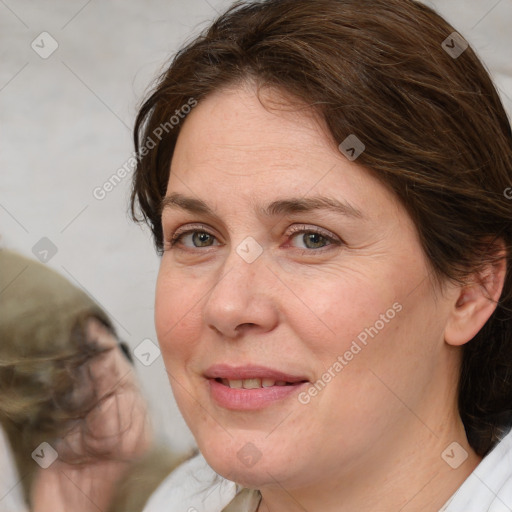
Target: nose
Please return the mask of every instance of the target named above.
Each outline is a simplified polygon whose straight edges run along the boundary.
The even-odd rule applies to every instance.
[[[276,289],[278,281],[272,272],[267,267],[263,254],[255,261],[248,263],[238,254],[235,247],[226,260],[223,266],[214,286],[206,297],[203,307],[203,317],[206,325],[226,338],[236,338],[248,331],[267,332],[273,329],[278,323],[278,313]]]

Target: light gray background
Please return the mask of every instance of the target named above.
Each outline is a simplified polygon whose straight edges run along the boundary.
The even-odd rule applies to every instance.
[[[104,183],[132,154],[131,130],[139,101],[150,82],[183,42],[199,32],[221,10],[231,4],[231,0],[50,0],[46,1],[0,0],[0,244],[31,256],[33,246],[44,236],[57,246],[57,253],[48,261],[49,265],[83,288],[104,307],[113,319],[120,335],[134,350],[143,339],[156,340],[153,322],[154,287],[159,263],[148,232],[130,222],[127,213],[130,180],[129,176],[101,201],[94,198],[93,190]],[[510,55],[512,44],[512,0],[438,0],[426,2],[436,7],[474,47],[488,67],[499,89],[506,109],[512,113],[512,65]],[[164,442],[181,453],[194,445],[194,440],[176,408],[161,357],[148,367],[137,362],[137,369],[150,404],[156,427]],[[44,60],[30,46],[45,30],[58,42],[58,49]]]

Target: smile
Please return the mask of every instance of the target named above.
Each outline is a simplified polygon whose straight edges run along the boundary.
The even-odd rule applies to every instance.
[[[265,366],[257,365],[233,366],[226,364],[216,364],[208,368],[204,373],[210,398],[215,404],[225,409],[242,411],[257,410],[284,400],[299,392],[309,383],[309,379],[303,375],[293,374]]]
[[[289,382],[267,378],[259,379],[260,378],[242,379],[235,379],[233,380],[217,378],[216,381],[228,386],[233,389],[250,389],[265,388],[275,386],[284,386],[298,384],[296,383]]]

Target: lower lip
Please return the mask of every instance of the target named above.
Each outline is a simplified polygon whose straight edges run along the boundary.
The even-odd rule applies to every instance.
[[[297,393],[309,383],[304,382],[291,385],[266,387],[253,389],[231,388],[213,379],[208,379],[211,396],[216,403],[222,407],[233,410],[257,410]]]

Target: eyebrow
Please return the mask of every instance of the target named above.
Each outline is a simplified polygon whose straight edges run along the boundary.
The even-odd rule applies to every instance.
[[[257,213],[264,217],[275,217],[281,215],[291,214],[314,211],[315,210],[328,210],[349,217],[366,219],[362,212],[349,203],[332,198],[317,196],[315,197],[294,197],[276,200],[264,207],[256,208]],[[205,215],[214,218],[218,218],[218,215],[206,203],[201,200],[183,195],[175,192],[164,197],[161,202],[160,209],[160,216],[166,209],[181,209],[192,213]]]

